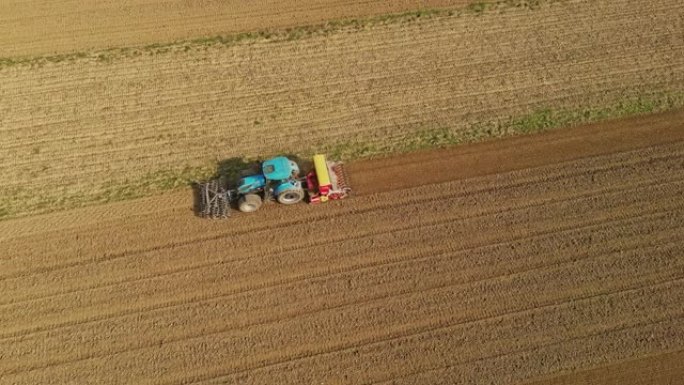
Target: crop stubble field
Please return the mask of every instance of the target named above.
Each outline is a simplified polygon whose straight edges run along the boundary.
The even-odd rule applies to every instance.
[[[456,135],[481,124],[503,121],[543,108],[567,109],[610,105],[635,97],[680,93],[684,88],[684,38],[681,33],[684,4],[677,0],[596,2],[585,0],[559,2],[542,2],[538,8],[503,6],[483,13],[465,12],[348,27],[289,40],[260,37],[226,45],[191,43],[152,49],[139,48],[100,57],[97,53],[58,62],[10,65],[0,68],[0,148],[0,179],[0,216],[12,217],[150,194],[184,182],[186,178],[213,171],[216,161],[233,157],[251,157],[282,152],[302,153],[346,147],[352,155],[367,145],[383,145],[398,150],[412,140],[431,141],[419,135],[426,130],[444,129]],[[495,136],[507,133],[485,128],[476,135]]]
[[[118,47],[125,47],[188,39],[205,36],[261,30],[265,28],[284,28],[323,22],[333,19],[354,18],[430,8],[461,7],[470,2],[466,0],[310,0],[306,1],[288,0],[262,0],[258,1],[226,0],[219,1],[207,0],[192,1],[184,0],[153,1],[143,0],[115,1],[111,0],[97,1],[62,0],[55,1],[35,0],[5,0],[0,5],[0,57],[11,56],[32,56],[38,54],[55,54]]]
[[[226,221],[204,221],[192,216],[190,194],[182,189],[142,199],[39,215],[35,213],[158,192],[186,176],[212,169],[216,160],[284,151],[305,153],[316,149],[364,152],[360,142],[401,151],[406,142],[432,140],[422,132],[443,128],[455,136],[482,125],[482,137],[506,134],[507,127],[487,126],[543,108],[568,109],[605,106],[647,96],[680,95],[684,89],[683,4],[677,1],[512,1],[481,11],[438,12],[320,29],[304,29],[271,37],[261,34],[226,43],[210,40],[165,45],[172,40],[311,24],[334,18],[359,17],[434,7],[461,7],[466,1],[346,1],[274,2],[96,2],[28,0],[0,3],[0,56],[22,59],[0,61],[0,217],[24,217],[0,222],[0,384],[192,384],[196,383],[447,384],[672,384],[684,377],[684,111],[600,124],[446,150],[351,163],[354,199],[322,206],[268,206],[252,216],[238,215]],[[107,11],[107,21],[92,16]]]
[[[226,221],[205,221],[192,216],[188,191],[0,223],[0,326],[0,384],[126,383],[175,384],[203,383],[444,384],[483,382],[513,384],[541,378],[546,383],[581,383],[556,374],[581,370],[580,379],[621,383],[644,377],[629,370],[665,368],[648,378],[670,383],[684,374],[680,351],[684,346],[684,229],[684,111],[472,146],[448,151],[410,155],[396,164],[383,160],[352,164],[351,171],[358,193],[353,199],[323,206],[268,206],[252,216],[238,215]],[[432,170],[433,179],[419,179],[420,170],[405,169],[400,162],[450,165]],[[384,182],[397,179],[415,180],[386,190]],[[384,171],[382,178],[373,172],[373,163]],[[502,166],[500,156],[511,160]]]

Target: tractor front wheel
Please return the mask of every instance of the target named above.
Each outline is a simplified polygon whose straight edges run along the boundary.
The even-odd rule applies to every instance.
[[[247,194],[239,199],[238,203],[238,207],[241,212],[247,213],[256,211],[260,208],[262,204],[262,200],[260,196],[256,194]]]
[[[300,188],[299,189],[293,188],[281,192],[277,197],[277,201],[282,204],[288,205],[297,203],[301,201],[304,197],[304,190]]]

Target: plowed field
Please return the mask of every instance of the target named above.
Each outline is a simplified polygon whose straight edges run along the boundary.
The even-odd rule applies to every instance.
[[[12,217],[149,194],[179,182],[198,170],[213,170],[218,160],[236,157],[255,157],[267,154],[332,150],[338,145],[354,154],[369,146],[388,146],[390,150],[401,149],[415,141],[430,145],[432,138],[420,136],[426,131],[444,129],[451,135],[498,136],[507,130],[487,127],[546,108],[573,111],[601,107],[629,110],[622,102],[684,91],[684,39],[681,20],[684,4],[679,0],[623,0],[611,1],[573,0],[560,2],[543,1],[539,8],[505,6],[485,13],[442,14],[410,21],[347,28],[292,40],[249,39],[233,45],[189,44],[155,50],[133,49],[114,57],[89,56],[38,65],[16,65],[0,68],[0,181],[0,216]]]
[[[390,160],[353,164],[350,172],[359,193],[350,200],[318,206],[268,206],[254,215],[237,215],[226,221],[204,221],[193,216],[188,192],[0,223],[0,384],[130,383],[145,384],[458,384],[485,383],[512,384],[540,379],[559,384],[573,382],[555,375],[582,370],[583,378],[602,379],[603,374],[640,367],[655,368],[646,361],[663,353],[672,364],[655,379],[664,384],[684,374],[678,353],[684,346],[684,112],[587,127]],[[423,170],[404,166],[419,163]],[[394,180],[408,181],[384,187]]]

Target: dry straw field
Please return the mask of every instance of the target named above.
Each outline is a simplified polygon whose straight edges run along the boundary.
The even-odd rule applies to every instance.
[[[572,0],[534,2],[505,2],[496,6],[419,13],[268,34],[237,35],[230,38],[197,40],[187,43],[8,61],[0,68],[0,140],[1,214],[10,217],[150,194],[186,184],[189,179],[212,173],[219,159],[289,152],[305,154],[316,149],[347,157],[456,142],[517,131],[530,131],[570,122],[684,105],[684,38],[681,33],[682,2],[676,0],[599,2]]]
[[[465,1],[290,0],[270,1],[8,1],[0,3],[0,270],[0,384],[391,384],[610,385],[679,384],[684,376],[684,112],[684,5],[677,0],[506,0],[466,5]],[[354,197],[320,206],[265,205],[259,212],[218,222],[194,217],[188,180],[211,174],[220,160],[284,153],[308,154],[317,150],[347,159]],[[429,151],[367,159],[358,158],[540,131],[546,132]],[[579,123],[660,111],[673,111],[572,127]]]
[[[278,0],[245,1],[241,0],[168,0],[163,2],[146,0],[129,0],[125,1],[107,0],[92,1],[70,0],[47,1],[43,0],[5,0],[0,3],[0,57],[30,57],[39,54],[58,54],[111,48],[153,44],[221,34],[259,31],[265,28],[282,28],[313,24],[336,19],[365,17],[425,9],[463,7],[471,2],[466,0]]]

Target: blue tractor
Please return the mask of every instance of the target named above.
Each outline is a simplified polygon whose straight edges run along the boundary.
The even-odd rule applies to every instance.
[[[305,196],[305,192],[300,177],[300,170],[298,164],[284,156],[280,156],[264,161],[261,165],[261,172],[257,174],[245,176],[239,180],[236,191],[239,196],[238,203],[238,209],[243,212],[252,212],[258,210],[264,201],[274,197],[279,203],[288,205],[297,203],[303,200]]]
[[[315,154],[313,158],[313,167],[306,171],[306,176],[300,176],[301,170],[297,163],[284,156],[280,156],[269,159],[259,164],[257,169],[243,172],[242,176],[235,185],[229,186],[220,178],[197,183],[197,212],[199,216],[210,218],[224,218],[230,216],[230,207],[234,206],[242,212],[253,212],[258,210],[265,201],[274,200],[286,205],[294,204],[306,199],[308,203],[315,204],[346,198],[351,193],[343,163],[328,161],[323,154]]]

